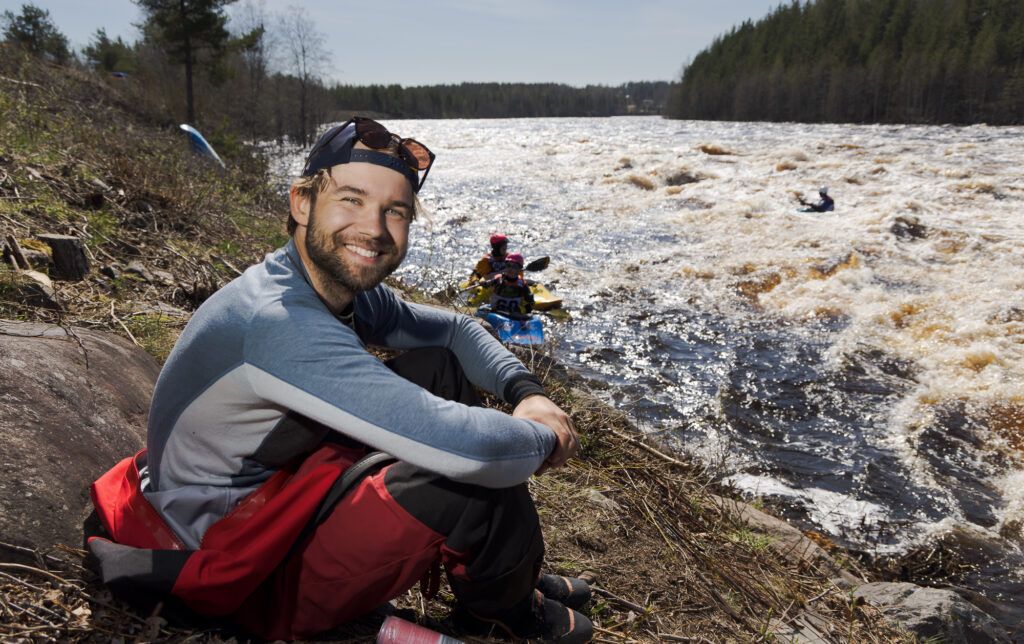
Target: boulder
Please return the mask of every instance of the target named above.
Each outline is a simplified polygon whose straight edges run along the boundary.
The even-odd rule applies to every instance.
[[[863,581],[838,564],[829,553],[805,535],[797,528],[780,519],[767,514],[743,502],[712,495],[708,495],[723,513],[732,516],[755,531],[772,537],[769,547],[780,557],[798,564],[807,565],[848,585],[858,585]]]
[[[968,642],[972,644],[1007,643],[1011,641],[993,618],[951,590],[921,587],[911,583],[880,582],[861,585],[852,595],[879,609],[889,619],[916,633],[922,640],[952,642]]]
[[[93,330],[0,320],[0,541],[22,547],[46,549],[61,543],[79,549],[83,543],[83,524],[92,512],[89,484],[118,461],[144,447],[147,414],[159,367],[147,353],[117,336]],[[0,550],[0,556],[8,557],[12,553]]]
[[[926,237],[928,232],[926,226],[920,223],[916,217],[910,216],[898,216],[893,219],[890,230],[893,234],[902,239],[913,240],[922,239]]]

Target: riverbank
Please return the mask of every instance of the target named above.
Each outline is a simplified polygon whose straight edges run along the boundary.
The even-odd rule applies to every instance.
[[[284,201],[270,189],[264,167],[251,156],[228,157],[228,173],[195,157],[173,125],[160,127],[159,107],[149,113],[133,87],[112,87],[97,78],[8,57],[0,62],[0,143],[0,231],[8,249],[0,273],[0,317],[104,330],[123,336],[162,362],[192,310],[221,286],[283,241]],[[849,589],[869,575],[839,553],[829,557],[804,537],[753,508],[734,503],[701,468],[680,461],[649,441],[626,417],[596,402],[589,392],[598,385],[568,373],[542,352],[521,355],[543,380],[554,400],[573,414],[582,439],[582,452],[565,470],[531,480],[548,544],[547,564],[552,571],[567,574],[595,573],[599,590],[591,609],[600,641],[766,641],[796,632],[855,642],[914,641],[886,624],[878,611],[852,600]],[[4,638],[64,638],[70,641],[108,641],[112,638],[218,641],[240,636],[227,626],[161,608],[143,612],[106,592],[76,543],[39,551],[36,566],[5,569],[0,588],[5,604],[27,609],[0,612]],[[396,602],[401,615],[450,633],[444,618],[453,599],[444,587],[434,600],[424,601],[415,589]],[[88,266],[80,279],[62,279],[53,263],[52,248],[39,240],[43,232],[77,239]],[[374,622],[343,628],[328,636],[338,640],[372,641]],[[25,544],[0,546],[0,561],[25,554]],[[53,593],[72,581],[83,591],[63,595]],[[4,526],[4,535],[16,534],[16,526]],[[814,537],[825,548],[832,547],[826,538]]]

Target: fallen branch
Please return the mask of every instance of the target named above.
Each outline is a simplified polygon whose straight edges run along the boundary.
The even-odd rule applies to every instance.
[[[681,636],[664,633],[657,633],[657,638],[664,639],[671,641],[682,642],[694,642],[704,644],[714,644],[711,641],[703,637],[693,637]]]
[[[0,76],[0,80],[2,80],[13,84],[24,85],[39,88],[43,87],[36,83],[31,82],[27,81],[23,81],[10,78],[4,76]]]
[[[28,572],[49,578],[52,580],[66,584],[71,583],[56,574],[37,568],[21,564],[13,563],[0,562],[0,569],[14,570]]]
[[[0,213],[0,217],[12,224],[20,227],[30,231],[31,227],[15,220],[6,215]],[[15,200],[19,200],[23,197],[18,196],[16,197],[5,197],[6,199]]]
[[[114,309],[114,303],[115,302],[111,301],[110,306],[110,314],[113,320],[117,322],[126,333],[133,343],[137,346],[141,347],[142,345],[139,343],[131,332],[121,319],[116,316]]]
[[[617,643],[620,644],[627,644],[632,643],[637,641],[635,640],[631,640],[624,634],[609,630],[601,628],[595,625],[594,628],[595,632],[603,633],[614,637],[618,638]],[[594,642],[595,641],[602,641],[595,638]]]
[[[12,235],[6,235],[6,243],[16,268],[27,270],[31,268],[21,249],[16,238]]]
[[[807,600],[808,604],[812,603],[824,597],[834,590],[834,587],[830,587],[825,590],[817,595]]]
[[[237,275],[235,276],[241,276],[242,272],[233,265],[227,260],[215,255],[210,255],[211,259],[215,261],[219,262]]]
[[[46,590],[16,577],[7,573],[0,571],[0,578],[4,578],[23,586],[31,590],[38,592],[46,592]]]
[[[592,587],[593,592],[622,606],[641,614],[647,614],[649,611],[645,608],[622,598],[607,590],[597,587]]]
[[[611,433],[645,450],[670,464],[681,467],[690,468],[690,465],[663,453],[640,440],[622,433],[613,428],[607,428]]]

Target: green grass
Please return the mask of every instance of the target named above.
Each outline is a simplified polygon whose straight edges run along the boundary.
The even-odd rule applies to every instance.
[[[166,360],[177,338],[181,322],[172,318],[158,314],[138,314],[130,317],[123,321],[140,345],[161,364]]]

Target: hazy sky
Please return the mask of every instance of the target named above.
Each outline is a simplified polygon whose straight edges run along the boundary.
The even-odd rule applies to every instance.
[[[617,85],[630,80],[677,80],[684,63],[722,34],[746,19],[756,20],[767,14],[781,0],[376,0],[300,3],[293,0],[242,0],[228,9],[233,14],[245,3],[261,5],[269,17],[281,15],[290,6],[300,6],[325,37],[330,55],[323,71],[324,79],[348,84],[397,83],[405,86],[473,81],[546,82]],[[142,12],[129,0],[34,0],[35,5],[49,11],[52,19],[76,51],[90,42],[97,29],[103,27],[109,36],[136,41]],[[20,13],[21,0],[0,0],[0,9]]]

